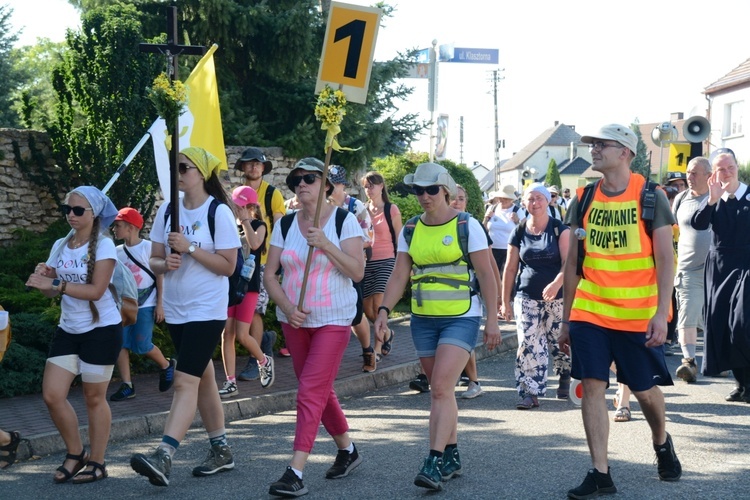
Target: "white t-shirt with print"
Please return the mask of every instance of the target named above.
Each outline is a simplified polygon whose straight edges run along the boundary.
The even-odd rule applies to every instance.
[[[62,312],[59,325],[65,332],[72,334],[81,334],[100,327],[121,323],[121,316],[111,292],[108,288],[99,300],[94,301],[99,317],[98,322],[93,323],[93,316],[88,300],[77,299],[65,294],[61,297],[61,308]],[[63,246],[56,262],[48,262],[49,266],[55,268],[57,277],[69,283],[80,284],[86,284],[88,272],[87,266],[89,244],[87,243],[80,247],[75,249],[68,248],[67,244]],[[109,259],[113,260],[117,258],[114,242],[109,238],[102,235],[98,240],[95,259],[96,262]],[[53,247],[57,247],[61,240],[57,241]]]
[[[468,250],[470,255],[473,252],[484,250],[488,250],[488,242],[486,234],[484,230],[478,221],[470,216],[468,230]],[[467,317],[482,316],[482,305],[478,294],[471,296],[471,307],[467,312],[459,317]],[[408,253],[409,247],[404,236],[403,227],[398,238],[398,252]],[[470,277],[474,279],[474,269],[470,270]],[[452,220],[455,225],[455,218]]]
[[[139,291],[150,288],[154,285],[154,281],[151,276],[129,258],[124,249],[124,244],[116,246],[118,258],[133,274]],[[150,269],[149,261],[152,247],[151,241],[147,240],[141,240],[141,242],[131,247],[127,247],[128,252],[142,265]],[[154,287],[146,301],[139,307],[143,308],[156,306],[156,288]]]
[[[351,280],[339,271],[328,259],[323,251],[310,247],[300,231],[297,217],[295,217],[284,240],[280,227],[280,220],[276,222],[271,238],[271,245],[283,249],[279,260],[284,272],[281,286],[285,294],[293,304],[298,304],[303,277],[309,249],[314,251],[306,288],[304,308],[312,310],[301,326],[312,328],[328,325],[349,326],[356,312],[357,293]],[[364,239],[364,235],[355,215],[348,213],[341,230],[341,241],[353,238]],[[337,248],[341,248],[335,225],[335,210],[323,228],[324,234]],[[277,320],[287,323],[287,318],[281,309],[277,307]]]
[[[185,252],[180,268],[165,273],[163,304],[166,322],[173,324],[183,324],[189,322],[217,320],[226,320],[228,303],[228,277],[211,272],[191,256]],[[233,213],[227,205],[221,203],[217,208],[215,214],[215,243],[210,234],[208,222],[208,209],[213,197],[209,196],[205,203],[196,209],[189,210],[184,207],[183,198],[179,200],[179,218],[181,230],[191,244],[211,253],[221,250],[240,248],[241,244]],[[171,251],[167,241],[172,219],[168,218],[166,228],[164,215],[168,204],[164,203],[158,210],[154,220],[149,239],[155,243],[163,244],[168,255]]]

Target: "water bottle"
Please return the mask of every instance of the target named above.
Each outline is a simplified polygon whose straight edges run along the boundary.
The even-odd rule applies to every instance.
[[[250,280],[254,272],[255,268],[255,256],[251,253],[244,261],[244,263],[240,273],[243,278]]]

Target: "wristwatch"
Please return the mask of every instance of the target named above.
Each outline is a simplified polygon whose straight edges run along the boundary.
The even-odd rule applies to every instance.
[[[191,244],[188,248],[188,254],[192,254],[196,251],[196,247],[195,246]]]
[[[52,290],[57,291],[58,291],[59,288],[62,280],[58,278],[56,278],[52,280]]]

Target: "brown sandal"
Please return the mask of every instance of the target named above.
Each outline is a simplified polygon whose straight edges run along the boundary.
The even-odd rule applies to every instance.
[[[0,457],[0,465],[1,463],[0,469],[5,469],[11,466],[15,462],[18,448],[21,441],[20,434],[14,431],[9,433],[10,437],[10,441],[8,445],[0,446],[0,452],[5,452]]]
[[[55,470],[61,473],[64,477],[53,476],[53,482],[59,484],[66,482],[72,478],[81,470],[85,467],[89,461],[89,456],[84,448],[80,455],[67,454],[62,465]],[[65,460],[77,460],[77,463],[74,465],[72,470],[65,469]]]
[[[74,484],[80,484],[89,483],[104,479],[108,477],[108,474],[106,468],[106,464],[102,464],[92,461],[88,461],[86,467],[91,467],[93,469],[79,472],[71,481]],[[101,474],[97,475],[97,470],[101,471]]]

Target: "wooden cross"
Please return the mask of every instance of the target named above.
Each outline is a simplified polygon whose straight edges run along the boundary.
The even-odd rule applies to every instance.
[[[184,45],[178,45],[177,16],[177,7],[174,1],[167,11],[167,44],[161,44],[139,43],[139,50],[143,52],[164,54],[167,58],[167,73],[171,82],[178,78],[178,55],[203,55],[206,51],[206,46]],[[170,154],[170,190],[171,212],[171,232],[179,232],[179,199],[178,184],[179,126],[179,116],[174,125],[172,133],[172,144]]]

